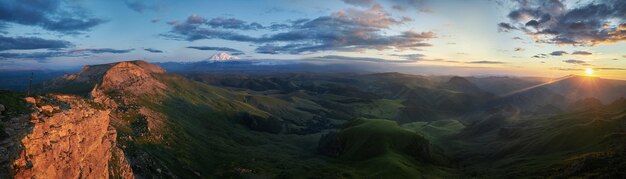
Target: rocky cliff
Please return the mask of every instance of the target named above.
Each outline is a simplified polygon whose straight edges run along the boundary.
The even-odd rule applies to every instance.
[[[27,98],[28,105],[32,108],[32,113],[14,118],[4,124],[6,129],[10,131],[10,137],[1,142],[4,154],[3,163],[12,162],[10,166],[2,165],[9,168],[14,178],[105,178],[112,177],[133,178],[132,172],[121,150],[116,147],[116,139],[117,135],[115,129],[109,125],[109,115],[110,111],[99,104],[91,102],[79,96],[65,95],[49,95],[43,97]]]

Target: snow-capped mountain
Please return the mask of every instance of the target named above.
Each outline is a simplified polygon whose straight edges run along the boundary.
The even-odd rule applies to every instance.
[[[212,62],[221,62],[229,60],[233,60],[240,59],[239,57],[231,55],[227,53],[223,52],[218,52],[220,53],[213,54],[208,60]]]

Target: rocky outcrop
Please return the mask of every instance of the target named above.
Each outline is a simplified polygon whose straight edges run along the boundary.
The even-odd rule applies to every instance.
[[[132,61],[130,62],[122,62],[111,64],[111,66],[103,75],[99,88],[105,91],[110,90],[123,90],[134,95],[153,94],[162,93],[160,92],[167,87],[162,83],[151,75],[165,72],[163,69],[156,65],[150,64],[144,61]]]
[[[119,153],[116,147],[116,130],[109,125],[109,111],[97,104],[77,96],[63,95],[52,95],[36,99],[30,98],[28,100],[35,111],[28,117],[16,118],[14,121],[29,120],[31,126],[20,126],[24,131],[24,135],[18,135],[19,131],[12,135],[19,139],[19,147],[16,147],[17,157],[13,161],[12,165],[15,178],[107,178],[111,175],[126,178],[133,178],[132,172],[124,156]],[[114,170],[109,166],[113,158],[116,163]],[[26,125],[25,123],[15,122],[15,124]]]

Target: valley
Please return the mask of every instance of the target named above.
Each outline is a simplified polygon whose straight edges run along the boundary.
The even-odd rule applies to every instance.
[[[126,161],[134,176],[140,178],[368,178],[393,178],[540,177],[617,177],[625,175],[626,96],[626,82],[592,77],[572,76],[550,83],[535,79],[512,78],[505,80],[494,78],[435,77],[392,73],[358,74],[309,73],[244,74],[186,73],[172,74],[158,66],[142,61],[130,61],[103,65],[87,66],[79,73],[62,77],[37,87],[42,96],[52,93],[76,95],[111,113],[100,115],[111,119],[100,123],[115,130],[115,148],[120,150],[109,161],[109,176],[115,178],[125,173],[123,165],[111,165],[116,159]],[[8,112],[27,114],[26,104],[4,102],[10,99],[18,102],[21,94],[2,92],[2,104],[7,105]],[[603,88],[564,88],[592,82]],[[509,85],[517,86],[506,91],[494,91],[489,88]],[[5,127],[17,114],[2,119]]]

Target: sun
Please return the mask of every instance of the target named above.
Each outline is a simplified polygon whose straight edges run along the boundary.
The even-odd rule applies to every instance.
[[[587,76],[592,76],[594,74],[594,70],[591,68],[586,68],[585,73]]]

